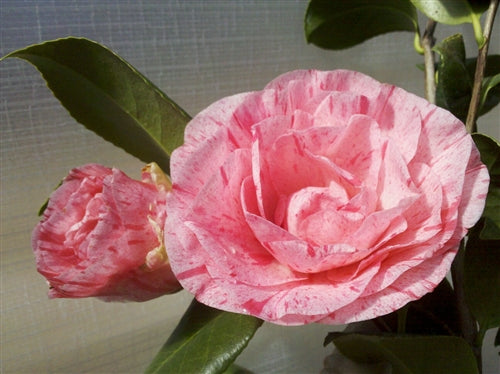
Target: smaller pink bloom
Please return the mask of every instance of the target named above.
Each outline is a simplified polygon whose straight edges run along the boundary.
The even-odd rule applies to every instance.
[[[49,298],[75,298],[95,296],[108,300],[127,301],[143,301],[178,291],[181,287],[172,273],[163,240],[163,228],[166,217],[166,197],[171,187],[170,182],[156,164],[150,164],[143,169],[142,181],[133,180],[117,169],[112,169],[96,164],[88,164],[70,171],[60,187],[52,194],[41,221],[35,228],[32,237],[32,244],[36,259],[38,271],[47,279],[50,286]]]

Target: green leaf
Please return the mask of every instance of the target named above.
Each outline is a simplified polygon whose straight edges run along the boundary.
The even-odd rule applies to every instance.
[[[479,116],[482,116],[499,104],[500,100],[500,55],[488,55],[486,66],[484,72],[484,76],[480,95]],[[467,58],[465,61],[465,65],[468,75],[468,79],[461,79],[464,81],[469,81],[471,86],[474,80],[477,58]],[[422,63],[415,66],[420,70],[424,71],[426,66]],[[438,92],[438,100],[445,100],[440,96],[442,93]],[[435,66],[436,71],[440,68],[437,62]],[[441,102],[439,103],[442,105],[446,105]]]
[[[437,374],[448,373],[477,374],[478,370],[474,356],[468,344],[462,338],[449,336],[379,336],[356,334],[338,334],[333,340],[335,345],[343,355],[354,361],[361,363],[370,363],[389,362],[392,366],[392,374]]]
[[[495,75],[500,74],[500,55],[488,55],[486,58],[486,63],[484,71],[484,77],[491,77]],[[476,56],[472,58],[466,58],[466,64],[470,77],[474,77],[476,66],[477,60]]]
[[[490,4],[490,0],[468,0],[468,2],[473,12],[479,14],[484,13],[488,8]]]
[[[105,47],[87,39],[70,37],[63,39],[59,39],[21,49],[8,54],[4,58],[16,57],[28,61],[38,69],[46,81],[48,86],[75,119],[107,140],[147,163],[155,161],[165,172],[169,172],[169,154],[183,142],[183,130],[190,117],[177,105],[128,63]]]
[[[409,334],[428,335],[460,335],[461,333],[456,298],[455,294],[449,282],[445,278],[432,292],[425,295],[418,300],[413,301],[407,304],[407,310],[405,332]],[[398,316],[397,311],[374,319],[373,322],[381,331],[388,333],[396,333],[398,325]]]
[[[461,34],[456,34],[445,39],[433,48],[439,54],[440,58],[437,69],[436,100],[436,104],[450,111],[458,118],[465,122],[472,92],[472,82],[469,76],[465,63],[465,45]]]
[[[495,222],[491,218],[485,217],[484,221],[484,225],[480,234],[480,238],[486,240],[499,240],[500,236],[500,226]],[[496,199],[495,204],[497,207],[500,206],[499,201],[500,203],[500,195],[497,190],[496,196],[489,195],[490,200]]]
[[[476,17],[487,9],[484,5],[478,4],[480,6],[473,6],[466,0],[434,0],[430,1],[428,0],[411,0],[414,6],[428,17],[440,23],[452,25],[467,23],[472,23],[474,17]]]
[[[489,55],[487,57],[482,84],[479,111],[479,116],[484,115],[497,105],[499,104],[500,100],[500,55]],[[471,82],[474,78],[477,58],[466,59],[466,65]]]
[[[490,177],[490,182],[484,211],[482,216],[485,218],[484,226],[480,234],[480,239],[489,240],[500,239],[500,143],[496,140],[486,135],[478,133],[472,135],[475,143],[479,150],[481,157],[481,161],[487,166]]]
[[[485,114],[500,102],[500,74],[491,77],[487,77],[483,79],[482,84],[480,95],[481,95],[480,102],[479,111],[480,115]]]
[[[231,364],[227,370],[225,370],[223,374],[253,374],[253,372],[247,369],[234,364]]]
[[[440,23],[454,25],[465,23],[472,23],[474,34],[478,47],[482,47],[485,42],[480,22],[481,14],[489,7],[481,1],[473,1],[472,4],[466,0],[411,0],[414,6],[416,7],[428,17]]]
[[[480,22],[481,14],[488,8],[488,4],[481,0],[468,1],[466,0],[410,0],[423,14],[437,22],[452,25],[457,25],[463,23],[471,23],[474,30],[474,34],[478,47],[481,48],[484,44],[486,40],[484,37]]]
[[[480,336],[481,338],[488,329],[500,326],[500,240],[482,240],[479,235],[482,221],[470,230],[466,246],[464,261],[464,285],[465,299],[470,310],[473,315],[478,322],[480,327]]]
[[[39,209],[38,214],[39,217],[41,217],[47,208],[48,207],[49,199],[48,197],[46,200]],[[58,184],[54,189],[53,191],[57,190],[63,183],[64,180],[61,180]]]
[[[308,42],[327,49],[342,49],[351,47],[377,35],[395,31],[405,31],[416,32],[418,28],[418,21],[416,11],[409,0],[352,0],[348,1],[342,0],[311,0],[308,6],[305,17],[305,35]]]
[[[225,312],[211,308],[194,300],[191,304],[174,331],[148,368],[145,373],[223,373],[247,345],[257,329],[261,326],[262,320],[249,316]]]

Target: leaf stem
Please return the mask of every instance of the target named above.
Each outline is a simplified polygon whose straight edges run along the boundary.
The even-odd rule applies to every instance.
[[[471,16],[474,34],[478,48],[481,48],[484,44],[485,40],[483,32],[480,21],[480,14],[473,13]]]
[[[491,34],[495,17],[499,4],[499,0],[490,0],[490,4],[486,14],[483,34],[484,42],[479,48],[478,53],[471,100],[466,121],[466,130],[470,133],[475,131],[475,127],[480,100],[482,83],[484,75],[490,39]]]
[[[424,50],[422,46],[422,43],[420,37],[420,33],[418,29],[414,37],[414,48],[417,53],[422,55],[424,54]]]
[[[436,21],[429,19],[427,23],[426,28],[423,35],[421,44],[424,53],[425,75],[425,94],[427,99],[430,103],[435,104],[436,98],[435,70],[435,60],[434,53],[432,48],[435,42],[434,33],[437,23]]]

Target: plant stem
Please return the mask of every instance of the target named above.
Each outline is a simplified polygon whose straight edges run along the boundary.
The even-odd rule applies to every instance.
[[[484,44],[479,48],[477,60],[471,99],[466,122],[466,130],[470,133],[474,131],[477,117],[477,114],[481,97],[481,89],[487,57],[491,33],[495,17],[499,3],[499,0],[490,0],[490,4],[486,16],[483,33],[484,39]]]
[[[425,94],[427,99],[430,103],[435,104],[436,98],[435,71],[435,62],[434,53],[432,49],[435,42],[435,39],[433,35],[437,22],[433,20],[429,19],[427,23],[426,28],[423,35],[421,44],[424,52],[425,76]]]

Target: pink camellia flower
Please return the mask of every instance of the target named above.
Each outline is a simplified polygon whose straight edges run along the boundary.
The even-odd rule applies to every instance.
[[[199,301],[215,308],[252,315],[279,324],[292,325],[316,322],[337,324],[370,319],[393,311],[433,290],[445,276],[466,232],[479,218],[483,209],[489,181],[488,173],[471,138],[460,121],[447,111],[399,88],[379,82],[358,72],[337,70],[333,71],[294,71],[276,78],[261,91],[240,94],[217,101],[194,118],[186,128],[184,145],[173,153],[171,161],[173,189],[167,200],[168,215],[165,226],[165,236],[172,268],[182,286],[194,294]]]
[[[199,301],[215,308],[252,315],[279,324],[292,325],[316,322],[336,324],[365,320],[391,312],[431,291],[445,276],[466,232],[479,218],[483,209],[489,181],[488,173],[471,138],[460,121],[448,112],[399,88],[381,83],[358,72],[338,71],[294,71],[276,78],[261,91],[240,94],[217,101],[194,118],[185,129],[185,144],[173,153],[171,160],[173,189],[167,200],[168,215],[164,229],[172,269],[182,286],[194,294]]]
[[[37,269],[48,281],[50,286],[49,297],[54,298],[64,297],[73,298],[97,296],[107,300],[124,300],[143,301],[177,291],[181,288],[171,270],[163,240],[163,228],[166,216],[166,196],[171,187],[170,182],[156,164],[149,164],[143,170],[143,182],[131,179],[118,169],[112,169],[96,164],[89,164],[72,170],[57,190],[52,194],[42,220],[33,231],[32,244],[37,262]]]

